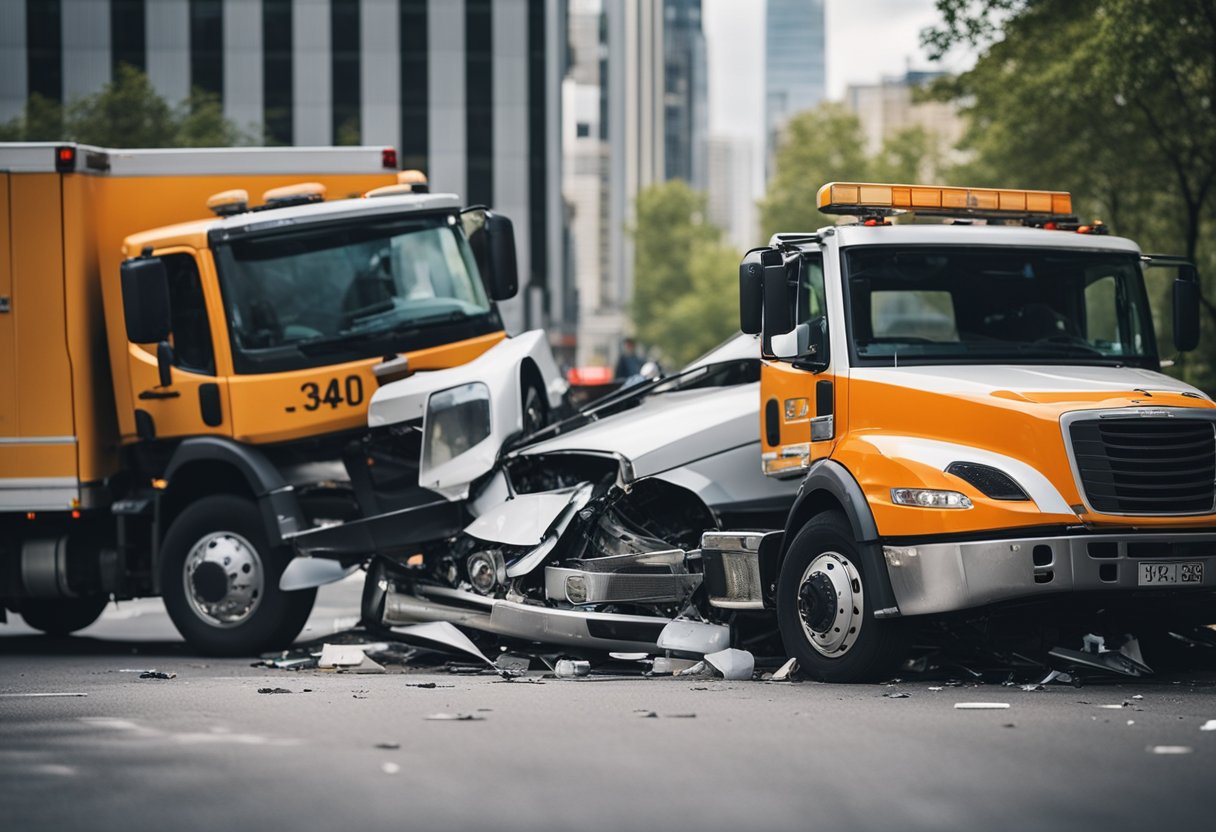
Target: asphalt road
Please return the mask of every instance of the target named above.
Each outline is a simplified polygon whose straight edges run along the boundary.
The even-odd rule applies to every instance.
[[[1200,727],[1216,715],[1216,679],[1211,674],[1030,692],[1002,686],[944,687],[920,680],[891,687],[633,678],[552,679],[535,672],[523,681],[412,671],[373,676],[251,668],[249,660],[214,660],[189,654],[155,601],[125,604],[76,637],[54,641],[34,634],[17,620],[0,626],[0,828],[7,830],[414,830],[722,829],[843,830],[1164,830],[1213,828],[1216,734]],[[358,584],[345,584],[323,593],[305,638],[347,628],[357,604]],[[1007,702],[1005,710],[957,710],[955,702]],[[128,670],[151,669],[177,673],[172,680],[142,680]],[[474,715],[470,721],[429,721],[438,713]],[[261,687],[283,687],[292,694],[258,694]],[[24,696],[35,693],[70,693],[84,696]]]

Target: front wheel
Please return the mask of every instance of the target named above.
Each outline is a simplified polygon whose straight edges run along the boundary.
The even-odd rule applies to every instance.
[[[178,630],[191,646],[210,655],[250,655],[288,646],[303,628],[315,600],[316,589],[286,592],[279,589],[279,578],[292,556],[289,548],[270,546],[259,509],[251,500],[231,495],[217,495],[200,499],[175,518],[164,537],[161,553],[161,585],[165,607]]]
[[[795,658],[806,676],[825,682],[865,682],[887,678],[897,670],[908,648],[906,621],[874,619],[872,604],[867,602],[867,590],[876,578],[868,573],[846,518],[835,512],[817,515],[795,535],[779,574],[776,603],[780,631],[788,655]]]
[[[64,636],[89,626],[99,618],[109,601],[107,596],[79,598],[31,599],[22,600],[21,616],[28,625],[49,635]]]

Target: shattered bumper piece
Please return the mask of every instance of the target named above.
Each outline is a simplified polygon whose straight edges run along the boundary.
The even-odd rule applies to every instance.
[[[718,652],[730,647],[730,630],[728,626],[709,624],[700,622],[676,620],[666,623],[658,639],[658,647],[664,650],[701,655]]]
[[[755,660],[753,654],[747,651],[731,648],[705,655],[705,662],[729,681],[735,681],[750,680],[754,674]]]
[[[659,650],[658,639],[668,621],[655,617],[556,609],[502,600],[489,599],[469,593],[449,590],[442,598],[424,598],[392,590],[387,593],[383,623],[390,626],[420,622],[448,622],[485,632],[532,642],[609,651],[655,652]]]

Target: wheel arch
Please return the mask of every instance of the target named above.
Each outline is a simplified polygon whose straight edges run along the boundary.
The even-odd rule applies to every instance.
[[[865,564],[866,574],[873,577],[874,585],[867,590],[875,600],[876,615],[883,618],[898,615],[898,608],[883,555],[878,530],[864,493],[854,477],[843,465],[832,460],[823,460],[813,464],[804,480],[788,517],[780,549],[775,552],[776,563],[761,564],[762,574],[775,579],[787,554],[791,543],[801,529],[819,515],[826,512],[838,512],[844,516],[850,525],[859,553]]]

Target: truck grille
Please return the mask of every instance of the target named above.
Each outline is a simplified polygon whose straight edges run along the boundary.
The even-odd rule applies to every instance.
[[[1096,512],[1119,514],[1195,514],[1212,512],[1216,506],[1216,431],[1211,420],[1164,418],[1143,418],[1084,419],[1073,422],[1069,428],[1075,460],[1087,500]]]

